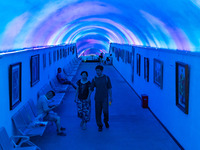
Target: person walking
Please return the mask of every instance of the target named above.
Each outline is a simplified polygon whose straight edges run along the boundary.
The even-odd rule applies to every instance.
[[[82,71],[81,74],[81,79],[77,81],[77,88],[75,98],[75,102],[77,103],[78,113],[78,117],[82,119],[80,126],[81,126],[83,130],[85,130],[87,129],[87,125],[86,125],[89,120],[90,120],[91,106],[91,101],[89,95],[90,90],[89,89],[91,84],[90,80],[89,82],[87,78],[88,76],[88,72],[84,71]]]
[[[109,118],[109,112],[108,103],[112,104],[112,87],[110,79],[107,75],[103,74],[103,66],[101,65],[97,65],[95,69],[96,71],[97,76],[94,77],[92,81],[90,90],[89,94],[89,98],[92,91],[94,91],[94,88],[96,88],[95,97],[95,112],[96,122],[98,127],[98,131],[101,132],[103,128],[102,119],[101,120],[102,110],[104,115],[104,119],[105,127],[108,128],[109,128],[109,122],[108,124]]]

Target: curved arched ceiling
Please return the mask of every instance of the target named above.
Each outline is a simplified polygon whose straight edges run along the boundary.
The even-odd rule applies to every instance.
[[[0,48],[1,52],[27,47],[48,46],[73,43],[77,43],[78,53],[86,55],[97,54],[100,52],[108,52],[110,42],[111,43],[115,43],[136,45],[161,48],[186,50],[189,51],[200,51],[199,46],[200,48],[200,0],[126,0],[103,0],[99,1],[95,0],[16,0],[7,0],[5,1],[0,1],[1,16],[0,29]]]

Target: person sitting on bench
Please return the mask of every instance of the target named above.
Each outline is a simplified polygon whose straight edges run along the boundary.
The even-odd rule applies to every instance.
[[[60,67],[56,70],[59,71],[57,73],[57,77],[58,81],[62,84],[67,84],[72,85],[75,90],[76,88],[76,86],[70,81],[62,74],[62,69]]]
[[[61,128],[60,120],[60,116],[58,116],[58,114],[52,111],[56,106],[55,105],[53,106],[48,106],[48,100],[49,100],[55,96],[55,92],[53,91],[48,91],[45,95],[41,95],[38,100],[37,107],[38,115],[42,114],[44,115],[43,120],[46,121],[51,121],[55,122],[55,123],[57,127],[57,135],[62,136],[66,136],[66,133],[62,132],[66,129],[62,127]]]

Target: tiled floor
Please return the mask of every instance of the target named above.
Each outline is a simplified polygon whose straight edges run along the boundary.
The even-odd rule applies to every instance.
[[[76,104],[74,102],[75,90],[71,87],[68,92],[67,92],[63,101],[63,104],[58,107],[55,111],[60,115],[62,120],[62,124],[66,129],[67,137],[61,137],[56,135],[56,128],[55,124],[48,125],[47,129],[42,137],[35,137],[30,139],[43,150],[178,150],[180,149],[170,136],[153,116],[148,109],[143,109],[141,106],[141,101],[134,92],[115,69],[111,66],[105,66],[104,73],[110,77],[112,82],[113,90],[113,102],[109,109],[110,109],[110,129],[103,128],[103,132],[99,132],[95,122],[94,113],[94,92],[92,95],[92,109],[91,120],[87,126],[87,130],[82,130],[80,127],[80,120],[77,116]],[[82,63],[80,66],[76,76],[73,81],[76,82],[80,77],[80,72],[84,70],[88,71],[90,81],[95,74],[95,69],[96,63]]]

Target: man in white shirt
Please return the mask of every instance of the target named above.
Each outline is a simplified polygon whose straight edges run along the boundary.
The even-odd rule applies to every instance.
[[[60,120],[60,116],[56,115],[58,114],[52,111],[56,106],[48,106],[48,100],[49,100],[53,97],[55,96],[55,92],[54,91],[50,91],[45,94],[47,95],[42,95],[39,97],[37,105],[38,115],[43,114],[44,117],[43,118],[44,121],[51,121],[55,122],[55,123],[57,127],[57,135],[62,136],[67,136],[65,135],[67,134],[62,131],[66,129],[62,127],[61,128]]]

